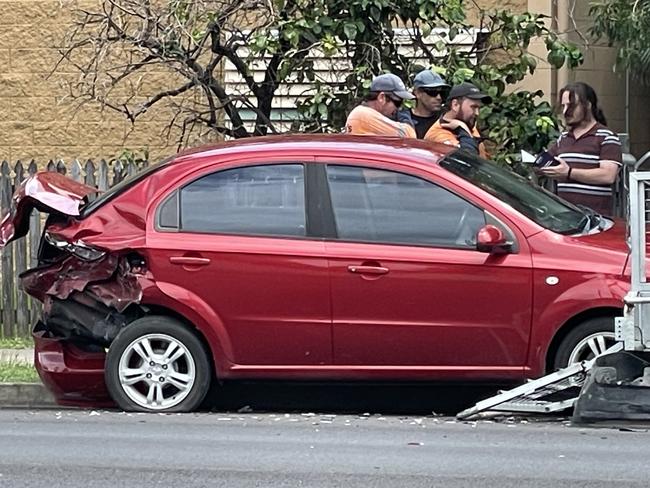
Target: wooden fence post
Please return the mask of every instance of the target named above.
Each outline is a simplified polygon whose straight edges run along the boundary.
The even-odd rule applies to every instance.
[[[32,268],[37,266],[38,262],[38,251],[40,242],[41,230],[41,214],[38,212],[33,212],[30,217],[29,232],[29,267]],[[40,319],[42,310],[42,303],[32,297],[29,297],[30,301],[30,310],[29,321],[30,327],[34,325]],[[28,172],[29,176],[33,176],[39,171],[36,163],[33,159],[28,166]]]
[[[2,324],[1,333],[3,337],[12,337],[14,334],[13,329],[15,317],[14,312],[14,294],[15,274],[13,266],[13,245],[10,244],[3,249],[1,258],[2,272]],[[0,166],[0,200],[2,209],[8,211],[11,207],[12,185],[9,162],[3,161]]]
[[[18,275],[27,269],[27,252],[28,248],[26,239],[18,239],[13,242],[13,246],[15,257],[15,267],[13,279],[12,293],[15,295],[16,312],[15,319],[15,325],[13,332],[14,335],[28,335],[30,328],[29,319],[28,296],[19,288],[17,279]],[[15,175],[13,189],[17,189],[25,178],[22,162],[18,161],[15,166],[14,171]]]

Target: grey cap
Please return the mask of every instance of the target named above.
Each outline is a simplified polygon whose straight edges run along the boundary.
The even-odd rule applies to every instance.
[[[418,73],[415,77],[413,81],[413,89],[422,88],[450,88],[450,87],[441,76],[434,72],[429,69],[424,69]]]
[[[407,91],[404,83],[399,77],[393,74],[383,74],[373,78],[370,88],[370,92],[382,92],[391,93],[399,98],[408,100],[416,98],[408,91]]]
[[[452,88],[447,99],[449,101],[456,98],[467,98],[471,99],[478,100],[486,104],[490,104],[492,102],[492,98],[488,95],[480,91],[480,89],[474,85],[470,83],[462,83],[453,87]]]

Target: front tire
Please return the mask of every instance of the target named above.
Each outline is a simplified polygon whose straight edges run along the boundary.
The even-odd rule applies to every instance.
[[[597,355],[601,354],[607,349],[615,344],[614,327],[614,319],[611,317],[598,317],[592,319],[586,320],[570,331],[560,344],[555,355],[553,366],[554,370],[564,368],[571,364],[591,359]]]
[[[107,354],[105,370],[105,381],[110,395],[120,408],[127,411],[156,412],[189,412],[198,408],[208,391],[212,375],[207,354],[199,338],[182,323],[172,318],[161,316],[147,316],[134,321],[121,331],[110,346]]]

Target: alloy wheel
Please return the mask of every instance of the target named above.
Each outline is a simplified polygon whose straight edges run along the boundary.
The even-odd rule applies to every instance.
[[[591,334],[580,341],[576,345],[573,349],[569,357],[568,363],[569,365],[583,361],[592,359],[597,356],[600,355],[616,343],[614,333],[606,331],[602,331]]]
[[[187,347],[181,342],[172,336],[164,334],[147,334],[136,339],[127,346],[120,358],[118,368],[118,376],[121,387],[128,397],[139,406],[147,410],[159,410],[170,409],[182,402],[192,389],[196,378],[196,368],[195,361]]]

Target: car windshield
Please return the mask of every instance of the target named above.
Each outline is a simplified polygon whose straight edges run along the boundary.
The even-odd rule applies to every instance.
[[[545,228],[561,234],[574,234],[589,230],[593,212],[591,214],[581,209],[509,170],[502,168],[491,162],[461,151],[457,151],[448,155],[438,164],[442,167],[493,195]]]

